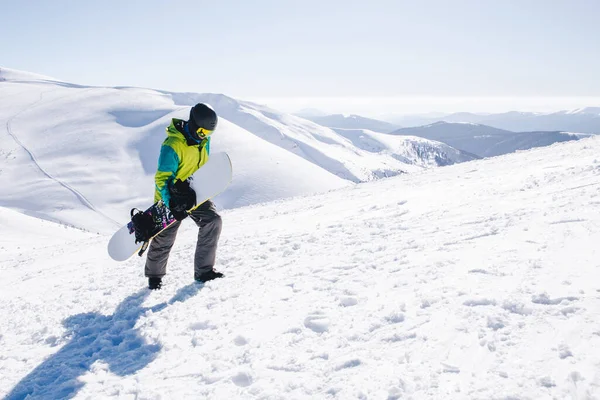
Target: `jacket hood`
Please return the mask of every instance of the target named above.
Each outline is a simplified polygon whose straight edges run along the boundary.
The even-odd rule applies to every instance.
[[[167,136],[172,137],[176,137],[186,141],[185,134],[184,136],[183,132],[185,121],[178,119],[173,118],[170,125],[166,128]]]

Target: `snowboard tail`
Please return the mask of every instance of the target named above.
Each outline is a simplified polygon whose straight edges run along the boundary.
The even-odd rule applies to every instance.
[[[111,258],[117,261],[125,261],[137,252],[140,256],[144,253],[152,239],[176,221],[171,212],[161,200],[151,206],[143,212],[145,218],[152,221],[152,227],[143,238],[136,238],[136,231],[133,219],[134,215],[132,209],[132,220],[116,232],[111,238],[108,245],[108,252]],[[232,166],[231,161],[227,153],[215,153],[210,156],[208,162],[192,175],[191,186],[196,193],[197,203],[188,213],[194,210],[207,201],[224,191],[232,180]]]

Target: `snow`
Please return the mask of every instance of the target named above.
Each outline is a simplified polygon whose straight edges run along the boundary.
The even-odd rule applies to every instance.
[[[600,138],[594,137],[504,156],[403,175],[329,192],[223,211],[224,226],[217,266],[228,277],[202,286],[192,283],[192,261],[196,227],[185,221],[171,256],[165,289],[155,293],[144,288],[143,260],[136,257],[124,263],[112,263],[105,252],[108,235],[95,235],[1,209],[4,229],[0,230],[1,320],[0,394],[12,400],[31,393],[37,398],[390,398],[598,398],[600,394],[600,286],[598,282],[600,226]]]
[[[0,257],[0,398],[56,398],[361,399],[536,399],[600,397],[600,283],[600,156],[600,137],[593,137],[440,168],[428,168],[440,151],[457,151],[426,139],[388,135],[366,130],[331,130],[301,119],[222,95],[176,94],[146,89],[85,87],[0,69],[0,93]],[[193,255],[197,232],[194,222],[184,221],[170,258],[163,291],[149,292],[143,275],[144,259],[136,256],[120,264],[108,257],[106,243],[132,207],[149,203],[152,195],[154,168],[165,125],[173,116],[183,117],[197,98],[209,98],[226,113],[215,133],[214,150],[231,154],[235,173],[231,188],[218,199],[224,224],[216,266],[227,277],[204,285],[193,283]],[[409,168],[411,173],[355,185],[331,171],[338,167],[366,178],[386,168]]]

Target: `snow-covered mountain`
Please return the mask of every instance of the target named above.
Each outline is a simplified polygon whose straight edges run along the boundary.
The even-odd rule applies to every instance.
[[[176,104],[172,95],[148,89],[85,87],[43,80],[16,71],[2,76],[7,80],[0,84],[0,96],[5,100],[0,111],[1,136],[0,155],[0,185],[4,188],[0,196],[0,206],[8,207],[34,216],[101,231],[111,231],[129,219],[128,209],[151,204],[154,190],[154,175],[161,143],[165,137],[165,128],[173,117],[187,118],[190,109]],[[211,151],[227,151],[235,162],[234,180],[228,191],[216,199],[218,205],[228,208],[343,187],[351,183],[266,141],[222,118]]]
[[[388,133],[400,128],[400,126],[387,122],[360,116],[357,115],[332,114],[334,115],[316,116],[305,116],[304,118],[308,119],[320,125],[332,128],[355,129],[364,129],[384,133]]]
[[[401,128],[391,133],[394,135],[412,135],[422,137],[429,137],[439,141],[445,141],[460,138],[467,139],[480,136],[510,136],[514,132],[507,131],[479,124],[471,123],[459,123],[437,122],[431,124],[417,127]]]
[[[419,157],[410,146],[399,146],[395,148],[398,153],[391,152],[378,154],[363,149],[334,130],[293,115],[279,112],[268,107],[250,102],[238,100],[221,94],[187,94],[170,94],[176,103],[182,105],[192,105],[198,102],[206,102],[212,105],[219,115],[263,139],[303,158],[342,178],[354,182],[362,182],[407,172],[417,171],[424,167],[433,167],[441,165],[433,161],[429,163],[430,157],[414,163],[407,163],[407,160],[417,160]],[[427,147],[443,153],[447,148],[441,143],[428,142]],[[452,152],[448,152],[449,156],[445,165],[465,161],[464,157],[453,158]],[[414,141],[416,149],[423,143],[421,139],[412,137],[404,140]]]
[[[470,161],[480,158],[473,154],[458,150],[450,146],[443,144],[441,140],[434,141],[414,136],[391,135],[363,129],[346,129],[336,128],[335,131],[352,142],[358,148],[377,155],[391,157],[403,163],[425,167],[451,165],[457,163]]]
[[[292,115],[281,113],[266,107],[215,94],[175,93],[139,88],[90,87],[61,82],[33,74],[1,68],[0,96],[3,106],[0,110],[0,138],[0,185],[5,189],[0,196],[0,205],[31,215],[79,227],[90,227],[88,221],[94,220],[94,230],[105,232],[113,230],[129,218],[128,209],[151,204],[154,187],[153,181],[160,145],[165,137],[165,128],[173,117],[187,118],[190,106],[202,101],[212,104],[222,117],[211,147],[212,151],[227,151],[234,161],[234,180],[229,189],[215,200],[219,206],[229,208],[344,187],[354,183],[468,160],[441,143],[425,142],[418,138],[407,138],[414,146],[396,146],[380,153],[365,150],[354,145],[352,141],[330,129]],[[434,154],[445,154],[440,163]]]
[[[445,143],[453,147],[481,157],[487,157],[496,156],[522,150],[549,145],[553,143],[580,139],[590,135],[561,132],[512,132],[480,124],[464,122],[460,123],[437,122],[428,125],[410,128],[403,128],[393,132],[392,135],[404,135],[417,136]]]
[[[576,132],[592,134],[600,134],[600,107],[589,107],[572,110],[567,110],[551,113],[539,113],[512,111],[504,113],[492,114],[475,114],[466,112],[456,113],[444,116],[438,116],[431,118],[426,117],[424,118],[419,117],[415,118],[407,117],[401,120],[404,126],[414,126],[431,124],[439,121],[450,122],[464,122],[482,124],[497,128],[516,132],[535,131],[559,131]]]
[[[600,137],[592,138],[360,184],[332,192],[223,211],[224,227],[216,265],[227,277],[202,286],[192,283],[192,264],[197,228],[185,220],[170,258],[164,289],[150,293],[143,275],[144,260],[136,256],[124,263],[113,263],[105,253],[109,235],[93,235],[0,208],[0,397],[10,400],[75,398],[204,399],[592,399],[600,397],[600,326],[599,246],[600,235]],[[66,118],[79,118],[79,108]],[[94,96],[104,105],[104,94]]]

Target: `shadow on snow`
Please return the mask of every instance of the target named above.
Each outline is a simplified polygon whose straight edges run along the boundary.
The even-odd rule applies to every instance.
[[[197,294],[203,285],[194,283],[180,289],[171,300],[149,307],[141,307],[151,291],[145,289],[126,298],[117,308],[113,314],[108,316],[97,313],[85,313],[72,316],[62,321],[71,340],[56,353],[51,356],[18,383],[5,399],[23,399],[27,397],[52,399],[73,398],[84,385],[78,378],[88,371],[94,362],[101,361],[106,363],[112,373],[121,376],[131,375],[142,369],[155,359],[161,349],[161,344],[148,344],[135,327],[137,322],[147,311],[158,312],[175,302],[183,302]]]

